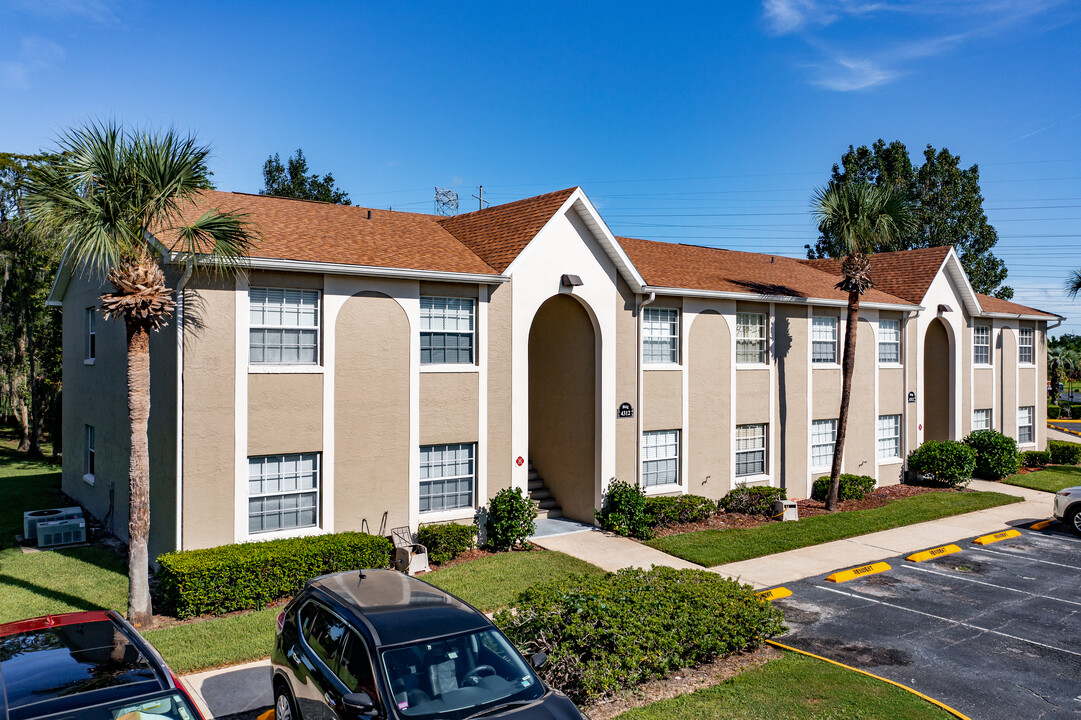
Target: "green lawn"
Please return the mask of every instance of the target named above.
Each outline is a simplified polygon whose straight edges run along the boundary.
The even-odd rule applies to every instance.
[[[619,720],[722,720],[774,720],[783,719],[818,720],[946,720],[953,716],[919,697],[894,686],[813,658],[786,652],[783,657],[710,688],[631,710],[619,716]]]
[[[646,544],[670,554],[707,567],[743,560],[917,523],[1021,501],[1023,498],[992,492],[943,493],[933,492],[898,500],[886,506],[871,509],[808,517],[797,522],[773,523],[752,528],[725,530],[707,530],[668,536],[650,541]]]
[[[1014,475],[1002,481],[1007,484],[1053,493],[1067,487],[1081,485],[1081,466],[1072,466],[1065,465],[1048,467],[1037,472]]]

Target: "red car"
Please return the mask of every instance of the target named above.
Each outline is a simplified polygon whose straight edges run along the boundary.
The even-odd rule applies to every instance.
[[[0,625],[0,720],[25,720],[40,718],[58,720],[204,720],[184,688],[153,647],[118,613],[110,610],[52,615]]]

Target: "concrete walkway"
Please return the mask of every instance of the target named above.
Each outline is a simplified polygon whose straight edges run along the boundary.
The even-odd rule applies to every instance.
[[[266,659],[246,664],[211,670],[184,676],[182,681],[204,716],[209,719],[273,706],[270,660]]]

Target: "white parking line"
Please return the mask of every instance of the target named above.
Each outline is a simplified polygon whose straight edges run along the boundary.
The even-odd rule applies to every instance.
[[[1028,528],[1017,528],[1033,536],[1048,539],[1053,539],[1057,542],[1062,540],[1073,543],[1081,543],[1081,538],[1075,538],[1060,532],[1050,532],[1046,529],[1042,531],[1034,531]]]
[[[933,570],[923,567],[911,565],[902,565],[899,567],[912,571],[918,571],[952,579],[981,585],[1027,595],[1031,597],[1051,600],[1077,606],[1081,606],[1081,602],[1072,601],[1052,596],[1044,595],[1006,586],[999,585],[966,577]]]
[[[946,617],[940,616],[868,597],[863,595],[847,592],[832,588],[815,585],[819,589],[893,608],[979,631],[992,634],[1071,655],[1077,657],[1081,657],[1081,653],[1023,638],[980,626]]]
[[[976,551],[1025,560],[1026,561],[1066,568],[1081,571],[1081,567],[1032,558],[1026,555],[1015,553],[1006,553],[988,549],[981,547],[972,547],[971,549]]]

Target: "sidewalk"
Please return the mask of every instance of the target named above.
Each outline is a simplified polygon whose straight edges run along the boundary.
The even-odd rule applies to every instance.
[[[266,659],[246,664],[211,670],[184,676],[182,681],[204,716],[209,719],[273,706],[270,660]]]

